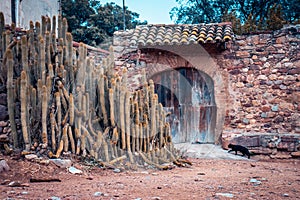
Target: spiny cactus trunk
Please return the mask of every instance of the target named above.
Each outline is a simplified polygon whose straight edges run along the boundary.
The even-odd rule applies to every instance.
[[[169,126],[165,121],[165,114],[154,91],[154,81],[147,82],[144,73],[142,89],[133,93],[128,89],[126,69],[116,74],[114,67],[113,49],[110,47],[111,55],[104,59],[102,65],[96,65],[93,59],[87,57],[87,46],[81,42],[78,49],[74,49],[72,43],[72,35],[67,32],[67,21],[59,16],[57,26],[53,16],[52,26],[49,18],[42,17],[42,24],[30,22],[30,28],[21,40],[12,44],[8,43],[13,36],[8,31],[1,38],[3,53],[6,49],[5,63],[7,71],[7,77],[3,77],[7,80],[9,114],[15,148],[20,147],[15,122],[15,100],[21,101],[21,127],[26,151],[37,151],[46,152],[49,157],[60,157],[64,151],[83,156],[89,155],[95,157],[98,161],[107,166],[129,161],[132,167],[135,163],[142,164],[146,162],[161,169],[169,168],[161,164],[169,161],[179,162],[172,144]],[[20,63],[13,63],[15,59],[19,54],[23,55]],[[30,142],[35,141],[40,142],[39,149]],[[0,31],[4,31],[2,25],[0,12]],[[22,71],[21,78],[14,71]],[[58,27],[58,39],[54,29]],[[16,49],[15,44],[22,48]]]
[[[7,63],[5,63],[7,67],[7,93],[8,111],[11,129],[12,131],[12,137],[14,146],[16,149],[19,145],[18,139],[16,126],[15,119],[15,98],[13,74],[14,64],[12,52],[10,49],[7,49],[5,59]],[[28,143],[29,145],[29,140],[25,140],[25,145],[27,141]],[[29,138],[24,138],[24,140],[27,139]]]
[[[30,142],[28,130],[27,119],[27,114],[28,116],[27,109],[28,103],[27,99],[28,97],[26,92],[27,90],[27,75],[25,71],[22,71],[21,76],[21,88],[20,92],[21,92],[20,98],[21,102],[21,117],[22,121],[21,121],[23,137],[25,145],[25,150],[29,151],[30,147]]]

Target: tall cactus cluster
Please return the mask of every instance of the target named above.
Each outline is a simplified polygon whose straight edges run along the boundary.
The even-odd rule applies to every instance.
[[[9,117],[13,144],[15,148],[22,148],[24,152],[34,152],[54,158],[60,157],[64,153],[70,152],[82,156],[91,156],[103,163],[113,165],[124,162],[129,163],[147,163],[163,169],[167,168],[163,163],[173,162],[178,165],[182,164],[177,156],[172,144],[169,124],[165,122],[165,113],[154,91],[154,84],[151,80],[147,82],[144,73],[143,85],[140,90],[132,92],[128,89],[126,69],[120,72],[115,71],[114,66],[113,48],[110,49],[111,53],[100,65],[96,65],[93,59],[87,56],[87,47],[82,42],[77,49],[73,47],[72,35],[67,32],[68,27],[66,19],[58,16],[57,25],[55,15],[52,19],[43,16],[41,22],[30,22],[30,28],[22,36],[17,36],[17,31],[12,23],[10,30],[4,28],[4,17],[0,12],[0,19],[1,65],[1,81],[6,84],[7,89]],[[17,112],[20,116],[21,126],[16,125],[15,116]],[[20,103],[20,108],[15,106],[16,101]]]

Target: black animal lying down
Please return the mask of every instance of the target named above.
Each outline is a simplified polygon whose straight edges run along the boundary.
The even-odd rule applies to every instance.
[[[228,147],[232,149],[227,152],[230,152],[235,151],[236,156],[238,151],[242,153],[244,155],[242,156],[247,155],[249,160],[250,158],[250,154],[249,150],[245,147],[240,145],[229,144]]]

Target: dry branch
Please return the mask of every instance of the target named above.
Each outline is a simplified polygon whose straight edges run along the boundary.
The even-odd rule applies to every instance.
[[[61,182],[61,180],[56,178],[30,178],[30,180],[28,180],[32,183],[43,182]]]

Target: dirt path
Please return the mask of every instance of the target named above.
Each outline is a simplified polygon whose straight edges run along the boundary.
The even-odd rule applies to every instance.
[[[177,168],[166,171],[159,171],[152,169],[143,169],[136,171],[127,171],[115,172],[112,170],[104,170],[99,168],[83,166],[78,163],[73,163],[75,167],[82,170],[84,174],[78,175],[70,174],[67,170],[58,167],[52,163],[48,165],[43,165],[28,161],[17,160],[13,160],[9,157],[4,157],[11,169],[11,171],[0,173],[0,199],[122,199],[126,200],[131,199],[183,199],[226,199],[230,198],[235,199],[296,199],[300,197],[300,160],[274,160],[264,161],[242,160],[200,159],[190,159],[194,165],[189,168]],[[30,178],[56,178],[61,180],[61,182],[42,183],[29,183]],[[7,185],[13,181],[17,181],[24,185],[20,187],[10,187]]]

